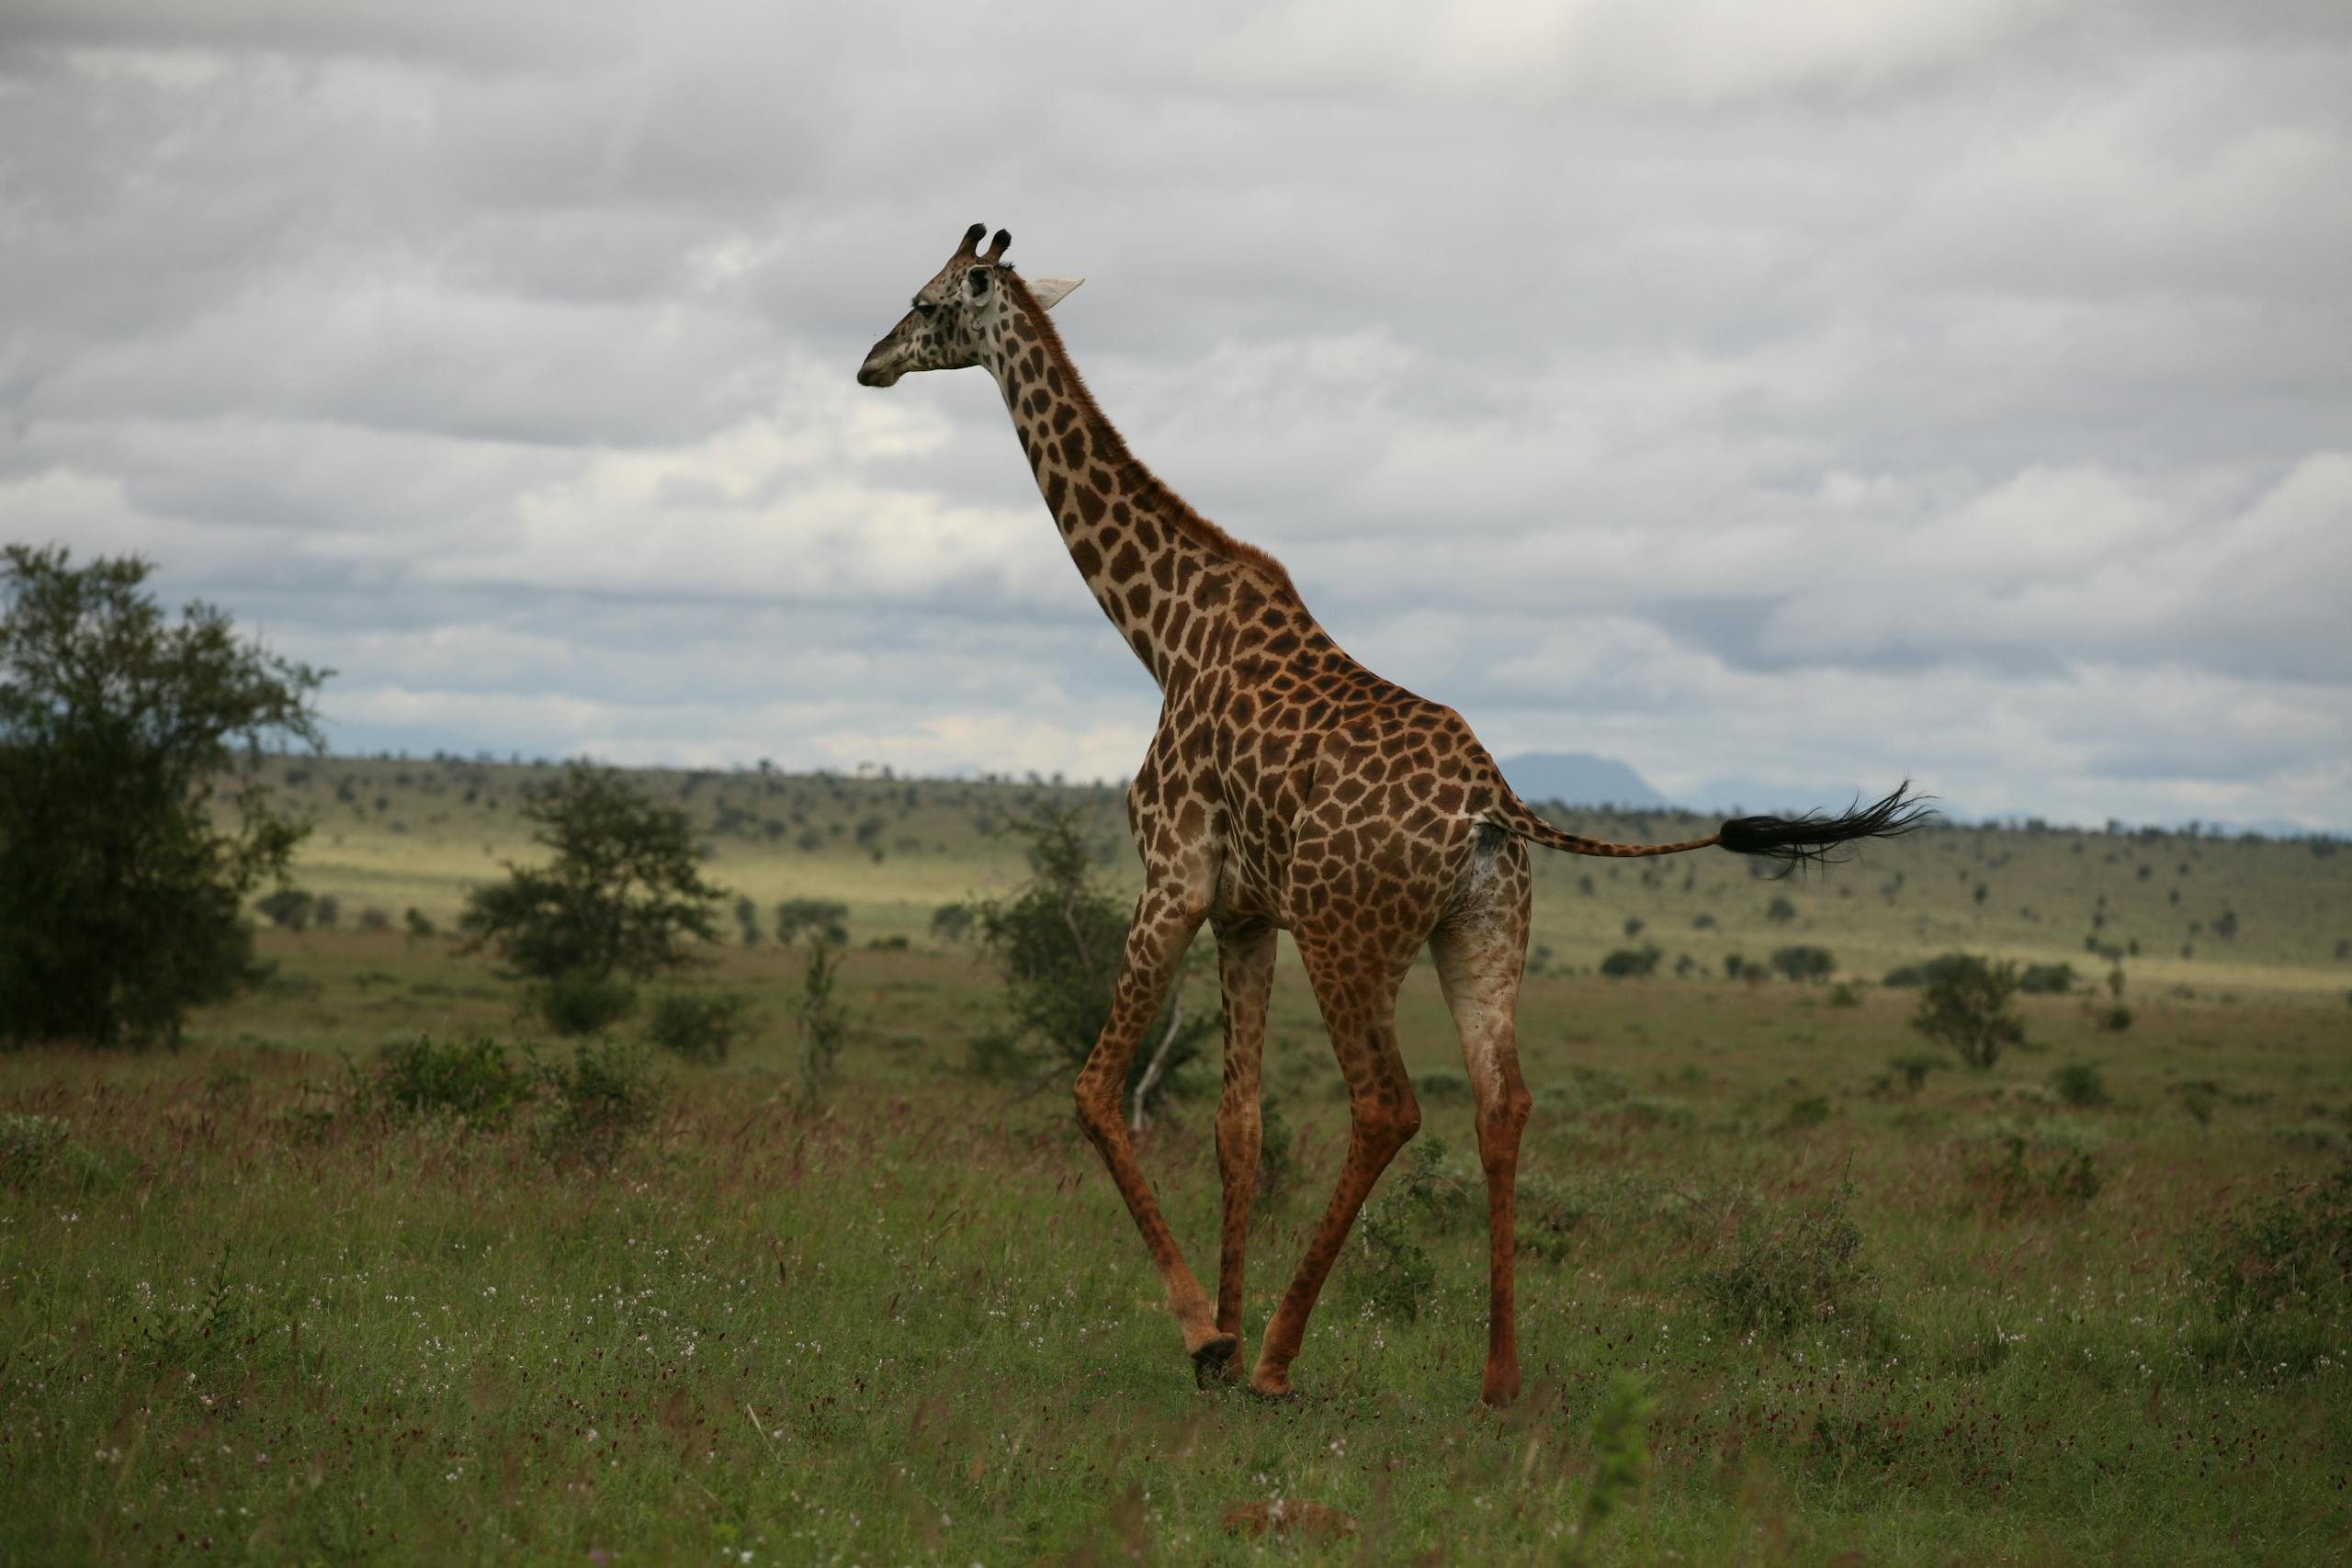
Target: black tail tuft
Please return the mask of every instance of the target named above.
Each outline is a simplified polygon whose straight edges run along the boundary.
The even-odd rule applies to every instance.
[[[1747,817],[1724,821],[1718,831],[1720,847],[1736,853],[1769,857],[1785,862],[1780,874],[1784,876],[1799,866],[1826,863],[1836,846],[1861,839],[1902,836],[1935,819],[1938,815],[1927,803],[1934,797],[1910,795],[1907,779],[1888,795],[1866,807],[1859,805],[1839,815],[1815,811],[1793,819],[1762,816]]]

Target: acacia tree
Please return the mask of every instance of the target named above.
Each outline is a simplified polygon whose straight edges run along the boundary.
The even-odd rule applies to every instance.
[[[153,567],[136,557],[99,558],[77,570],[64,548],[15,546],[0,553],[0,1039],[176,1043],[187,1007],[227,996],[252,973],[252,931],[241,909],[261,882],[281,877],[307,826],[275,811],[256,767],[266,738],[321,744],[311,695],[328,675],[239,640],[226,614],[197,603],[173,626],[142,586]]]
[[[548,864],[527,867],[506,862],[507,880],[471,891],[460,924],[469,951],[492,946],[514,973],[542,984],[542,1005],[551,1022],[563,1023],[561,987],[594,987],[684,967],[694,960],[687,941],[716,942],[722,890],[704,880],[690,826],[683,810],[647,799],[608,769],[573,762],[560,784],[528,791],[519,809],[536,827],[533,840],[554,852]],[[601,1021],[593,1008],[571,1012],[591,1027]]]
[[[1967,1066],[1982,1070],[1991,1068],[2006,1047],[2023,1043],[2023,1022],[2008,1005],[2019,984],[2017,964],[1951,953],[1927,965],[1921,998],[1911,1024],[1924,1035],[1954,1050]]]

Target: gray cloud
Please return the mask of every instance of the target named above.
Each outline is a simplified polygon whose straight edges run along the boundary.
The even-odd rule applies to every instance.
[[[2352,581],[2352,30],[2338,7],[1996,0],[1774,13],[1717,0],[1454,7],[1215,5],[1144,22],[1087,7],[212,4],[20,5],[0,46],[0,534],[153,555],[168,590],[221,601],[288,651],[340,670],[328,703],[345,744],[1124,774],[1153,722],[1154,693],[1077,587],[984,379],[926,377],[878,396],[849,383],[855,359],[973,219],[1009,225],[1029,271],[1088,275],[1064,328],[1097,393],[1147,459],[1211,515],[1283,556],[1334,635],[1382,671],[1464,709],[1496,749],[1597,750],[1704,804],[1916,775],[1973,807],[2084,819],[2285,818],[2352,829],[2352,659],[2335,608]]]

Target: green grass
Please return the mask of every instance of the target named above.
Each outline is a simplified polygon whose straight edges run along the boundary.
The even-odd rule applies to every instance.
[[[347,931],[266,939],[280,984],[203,1018],[182,1055],[0,1058],[0,1108],[63,1122],[77,1151],[1,1188],[0,1560],[33,1562],[363,1561],[612,1562],[1017,1561],[1126,1551],[1168,1562],[1303,1556],[1560,1561],[1596,1471],[1592,1420],[1621,1372],[1647,1389],[1653,1473],[1592,1540],[1594,1561],[2026,1561],[2321,1562],[2346,1551],[2352,1397],[2340,1312],[2223,1326],[2188,1271],[2207,1221],[2239,1195],[2330,1169],[2352,1116],[2342,1019],[2306,998],[2145,1000],[2127,1034],[2099,1033],[2077,1000],[2023,998],[2033,1051],[1905,1093],[1886,1058],[1913,1049],[1905,995],[1863,987],[1858,1007],[1830,1007],[1815,987],[1548,976],[1528,986],[1522,1039],[1540,1107],[1527,1140],[1531,1247],[1521,1262],[1525,1397],[1499,1416],[1476,1407],[1485,1305],[1479,1204],[1419,1204],[1409,1222],[1436,1281],[1416,1315],[1366,1309],[1351,1254],[1310,1333],[1294,1405],[1196,1391],[1138,1241],[1055,1087],[1036,1095],[962,1076],[961,1044],[988,1011],[985,979],[959,954],[853,951],[842,988],[857,1016],[845,1081],[816,1114],[791,1104],[787,953],[730,950],[705,982],[750,993],[758,1039],[722,1067],[673,1066],[663,1115],[611,1171],[550,1165],[531,1116],[499,1130],[327,1114],[378,1042],[515,1033],[511,989],[443,944]],[[1257,1229],[1249,1318],[1259,1332],[1337,1169],[1345,1107],[1295,970],[1281,976],[1268,1079],[1297,1141],[1299,1176]],[[1774,1235],[1844,1191],[1869,1300],[1786,1331],[1727,1325],[1713,1279],[1775,1268]],[[1204,1098],[1154,1134],[1144,1156],[1200,1267],[1212,1267],[1216,1179]],[[1334,1545],[1235,1540],[1224,1514],[1271,1496],[1341,1508],[1362,1533]],[[2031,1147],[2090,1148],[2102,1180],[2091,1199],[1996,1185],[2016,1130]],[[1403,1013],[1414,1064],[1437,1082],[1454,1063],[1433,983],[1415,973]],[[1423,1135],[1450,1145],[1432,1168],[1472,1181],[1467,1101],[1438,1091]],[[2109,1103],[2068,1109],[2045,1086],[2056,1062],[2097,1063]],[[2180,1086],[2211,1086],[2202,1121]]]
[[[1431,974],[1408,976],[1399,1021],[1427,1111],[1414,1201],[1391,1179],[1383,1245],[1425,1257],[1429,1274],[1374,1278],[1380,1258],[1351,1245],[1310,1331],[1290,1404],[1198,1391],[1134,1228],[1069,1116],[1066,1091],[967,1077],[966,1047],[995,1017],[989,976],[925,934],[933,906],[1020,875],[1018,851],[974,824],[1016,808],[1020,788],[708,777],[688,801],[710,818],[715,877],[761,897],[838,897],[853,908],[840,995],[854,1017],[842,1080],[814,1111],[795,1103],[790,1016],[798,957],[772,944],[720,949],[692,987],[748,997],[748,1042],[721,1066],[669,1063],[663,1110],[608,1168],[569,1159],[544,1102],[472,1122],[406,1116],[351,1091],[384,1043],[527,1040],[516,987],[444,942],[396,933],[411,903],[440,919],[509,852],[514,769],[334,762],[297,791],[324,810],[303,884],[390,913],[396,931],[264,934],[275,979],[198,1017],[181,1054],[0,1055],[0,1562],[1360,1561],[1894,1562],[2320,1562],[2352,1551],[2352,1339],[2344,1289],[2260,1293],[2281,1307],[2226,1320],[2214,1312],[2217,1221],[2337,1168],[2352,1130],[2338,863],[2302,846],[2030,833],[1936,835],[1792,890],[1705,861],[1655,880],[1548,862],[1536,936],[1562,956],[1525,987],[1521,1043],[1538,1103],[1522,1157],[1521,1401],[1502,1414],[1478,1408],[1486,1248],[1465,1083]],[[1875,985],[1882,969],[1957,946],[2053,961],[2105,891],[2111,935],[2173,908],[2138,862],[2178,864],[2240,914],[2236,953],[2126,964],[2130,1029],[2107,1031],[2084,997],[2020,997],[2030,1050],[1905,1087],[1915,994]],[[1255,1227],[1247,1330],[1259,1335],[1338,1170],[1346,1104],[1302,976],[1287,962],[1278,975],[1266,1073],[1296,1171]],[[1213,1271],[1217,1184],[1205,1080],[1149,1135],[1142,1156],[1198,1269]],[[1226,1514],[1272,1498],[1341,1509],[1358,1534],[1335,1542],[1238,1539]],[[1853,989],[1722,979],[1721,953],[1828,945]],[[813,852],[718,831],[718,806],[774,786],[774,812],[824,840]],[[1655,978],[1611,982],[1589,972],[1634,916],[1668,953]],[[1954,869],[2006,879],[2041,921],[1982,914]],[[2070,1105],[2052,1072],[2094,1066],[2104,1098]],[[857,822],[900,810],[876,861],[854,847]],[[377,779],[387,808],[335,799],[344,775]],[[1800,909],[1785,927],[1761,916],[1776,890]]]

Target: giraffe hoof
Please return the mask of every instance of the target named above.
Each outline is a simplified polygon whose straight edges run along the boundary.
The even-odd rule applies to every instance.
[[[1229,1334],[1220,1334],[1205,1341],[1191,1353],[1197,1388],[1205,1389],[1227,1375],[1239,1347],[1238,1337]]]
[[[1288,1402],[1298,1397],[1286,1374],[1282,1372],[1271,1372],[1261,1369],[1252,1374],[1247,1386],[1250,1393],[1259,1399],[1269,1402]]]

